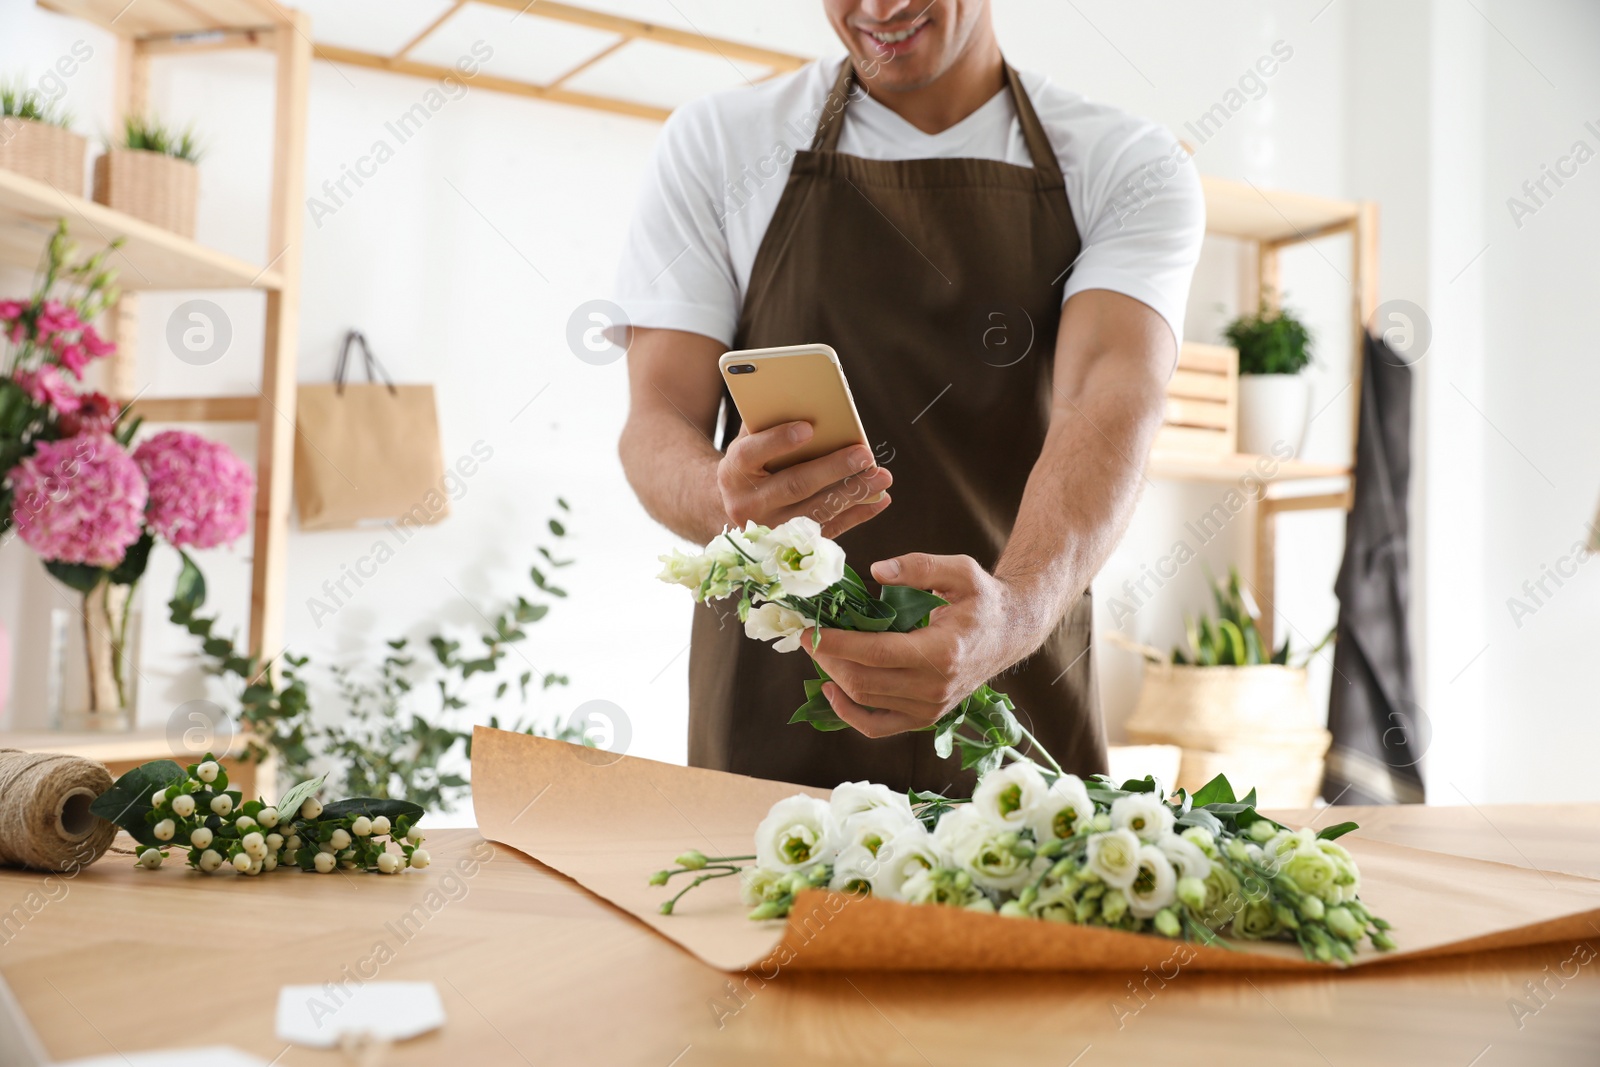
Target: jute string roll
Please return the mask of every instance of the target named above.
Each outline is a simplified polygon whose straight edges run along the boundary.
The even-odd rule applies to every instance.
[[[71,871],[94,862],[106,852],[116,833],[115,825],[90,813],[90,803],[112,786],[112,777],[101,763],[71,755],[30,753],[12,749],[0,749],[0,865],[50,871]]]

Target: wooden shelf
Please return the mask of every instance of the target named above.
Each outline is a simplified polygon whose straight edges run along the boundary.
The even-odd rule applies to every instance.
[[[228,396],[173,398],[143,398],[130,403],[131,414],[143,418],[149,422],[254,422],[258,417],[262,400],[259,394],[248,396]]]
[[[121,37],[143,39],[198,34],[236,32],[271,29],[281,22],[269,0],[136,0],[38,0],[39,6],[60,14],[84,20]]]
[[[118,270],[117,285],[125,291],[248,288],[274,290],[282,287],[279,274],[216,251],[154,225],[14,173],[0,169],[0,262],[30,270],[36,269],[61,217],[66,219],[74,240],[91,254],[121,236],[125,243],[110,261]]]
[[[1291,243],[1353,228],[1362,212],[1360,203],[1257,187],[1249,183],[1202,175],[1201,179],[1206,205],[1208,233],[1275,244]]]
[[[1236,453],[1210,456],[1196,453],[1152,452],[1147,469],[1151,477],[1179,480],[1226,483],[1235,481],[1252,474],[1264,482],[1273,483],[1291,481],[1350,477],[1351,468],[1342,464],[1308,462],[1295,459],[1282,460],[1275,457]]]

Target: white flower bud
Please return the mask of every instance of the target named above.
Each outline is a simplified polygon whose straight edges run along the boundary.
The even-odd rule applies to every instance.
[[[425,849],[417,848],[412,853],[410,859],[410,866],[416,869],[422,869],[427,867],[431,863],[431,858],[429,854]]]
[[[378,870],[384,874],[393,874],[398,872],[401,867],[400,858],[394,854],[386,851],[378,856],[377,861]]]
[[[282,835],[275,833],[270,833],[265,836],[265,841],[269,849],[274,852],[278,852],[283,848],[284,842]]]
[[[207,849],[213,841],[214,834],[209,828],[202,826],[191,832],[190,843],[194,848]]]
[[[172,809],[179,818],[187,818],[193,815],[196,807],[195,801],[192,795],[182,794],[172,799]]]
[[[246,853],[242,852],[237,854],[233,857],[232,864],[237,871],[244,872],[250,867],[252,861],[250,856]]]
[[[338,828],[333,831],[329,843],[333,846],[336,851],[344,850],[350,846],[352,838],[349,832],[342,828]]]
[[[199,765],[196,771],[196,777],[201,781],[208,784],[214,782],[218,776],[220,769],[219,765],[214,761],[205,761]]]
[[[373,833],[372,821],[365,815],[356,817],[352,824],[351,829],[355,836],[360,837],[368,837]]]
[[[198,862],[199,869],[207,873],[212,873],[219,869],[224,862],[223,857],[218,851],[211,849],[206,849],[202,854]]]
[[[280,815],[278,811],[275,807],[266,807],[260,811],[256,817],[260,826],[271,829],[277,825],[280,819]]]
[[[380,815],[371,820],[371,834],[380,836],[389,834],[391,830],[391,824],[389,819],[385,816]]]
[[[154,792],[151,797],[151,802],[153,807],[159,808],[166,802],[167,796],[167,792],[165,787]]]
[[[230,814],[232,810],[233,801],[230,795],[224,793],[214,797],[210,803],[210,810],[215,814],[219,816],[226,816]]]
[[[318,817],[323,812],[323,805],[314,797],[307,799],[302,805],[299,813],[301,818],[310,820]]]
[[[264,837],[258,832],[252,832],[245,835],[241,840],[241,845],[247,854],[254,859],[261,859],[266,855],[268,850]]]
[[[139,866],[145,869],[155,869],[159,867],[164,859],[163,855],[158,849],[150,848],[141,853],[136,861]]]
[[[258,824],[255,819],[247,815],[240,815],[236,821],[236,828],[242,833],[246,833],[256,828]]]
[[[156,823],[152,830],[153,836],[162,841],[171,841],[176,833],[176,825],[172,819],[163,819]]]
[[[314,862],[315,868],[318,873],[331,873],[335,868],[337,862],[335,856],[329,852],[319,852],[316,856]]]

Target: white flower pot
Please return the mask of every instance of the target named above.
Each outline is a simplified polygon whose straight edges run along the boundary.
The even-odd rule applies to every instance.
[[[1278,455],[1285,443],[1297,456],[1302,448],[1310,413],[1311,392],[1308,382],[1303,375],[1287,374],[1242,375],[1238,379],[1239,407],[1238,450],[1242,453],[1257,455]]]

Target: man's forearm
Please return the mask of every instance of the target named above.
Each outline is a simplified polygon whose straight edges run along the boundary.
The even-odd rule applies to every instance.
[[[1017,605],[1025,614],[1022,630],[1033,638],[1024,656],[1036,650],[1089,585],[1122,536],[1138,500],[1147,452],[1160,421],[1160,384],[1141,375],[1112,376],[1105,367],[1090,378],[1102,378],[1071,394],[1057,387],[1051,425],[1042,452],[1029,477],[1015,525],[994,574],[1018,592]]]
[[[631,416],[622,436],[619,451],[628,481],[649,514],[675,533],[698,544],[710,541],[727,521],[715,475],[721,455],[698,429],[676,414],[656,412]]]

